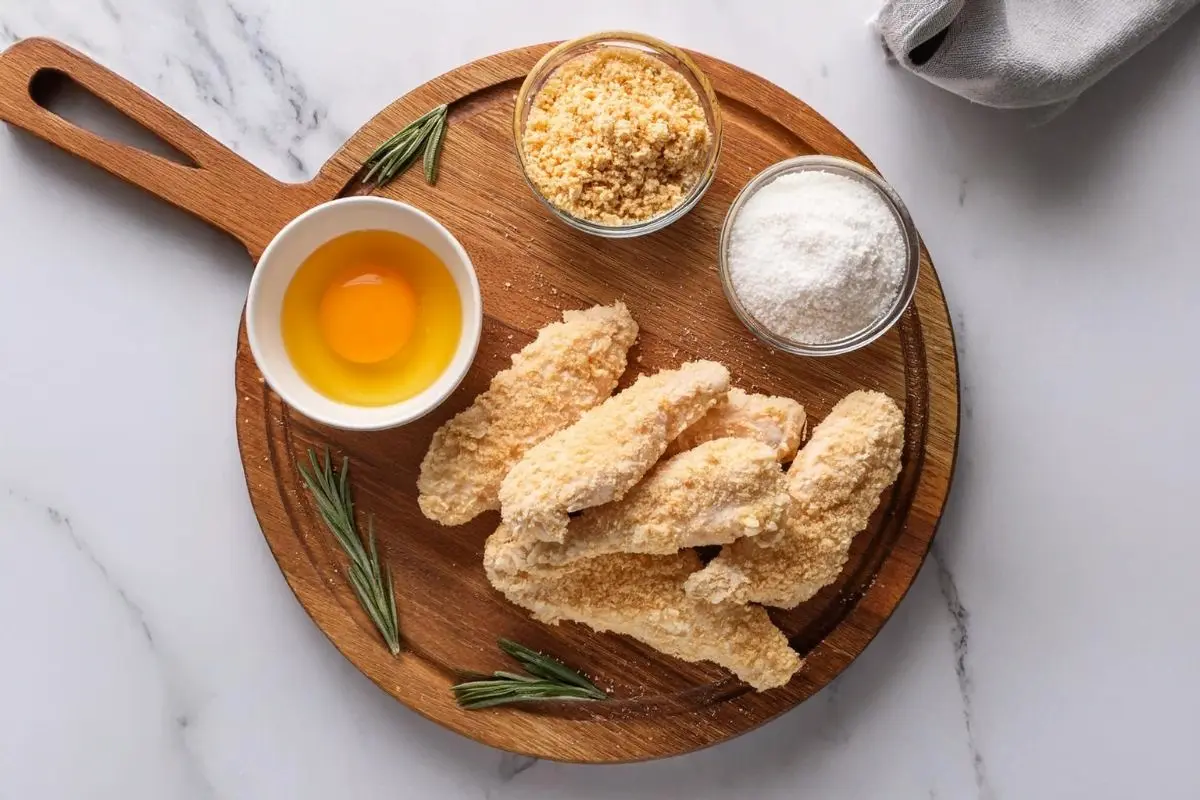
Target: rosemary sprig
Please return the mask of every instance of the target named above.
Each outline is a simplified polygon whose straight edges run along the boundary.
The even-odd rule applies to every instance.
[[[368,518],[368,536],[365,548],[354,515],[354,507],[349,487],[349,458],[343,458],[340,470],[334,470],[328,449],[324,452],[324,464],[319,464],[314,451],[309,448],[308,453],[311,470],[298,463],[298,468],[304,481],[314,496],[320,515],[350,560],[348,575],[351,585],[364,609],[370,617],[393,655],[399,654],[401,647],[391,573],[381,565],[376,545],[372,518]]]
[[[423,153],[423,165],[426,182],[436,184],[440,155],[446,131],[448,106],[444,104],[430,110],[379,146],[363,164],[367,171],[363,179],[364,184],[381,188],[401,174]]]
[[[474,710],[512,703],[573,700],[586,701],[607,699],[607,694],[585,678],[558,661],[507,639],[499,639],[499,648],[523,666],[527,675],[498,670],[490,675],[456,684],[453,689],[458,704],[464,709]]]

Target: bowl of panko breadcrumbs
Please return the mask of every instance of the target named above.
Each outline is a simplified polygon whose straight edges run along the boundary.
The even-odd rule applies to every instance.
[[[721,145],[722,125],[718,102],[709,81],[685,52],[652,37],[626,32],[602,32],[566,42],[553,48],[533,67],[517,96],[514,119],[516,147],[523,174],[537,197],[560,219],[575,228],[596,235],[615,238],[633,237],[659,230],[683,216],[698,203],[714,177]]]

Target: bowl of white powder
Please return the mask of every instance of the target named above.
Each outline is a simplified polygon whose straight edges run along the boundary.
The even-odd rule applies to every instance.
[[[854,162],[840,158],[816,155],[794,157],[769,167],[750,181],[733,202],[722,229],[719,249],[721,277],[725,293],[735,313],[755,335],[770,346],[799,355],[823,356],[849,353],[878,339],[900,318],[914,296],[920,260],[919,238],[906,208],[894,190],[876,174]]]

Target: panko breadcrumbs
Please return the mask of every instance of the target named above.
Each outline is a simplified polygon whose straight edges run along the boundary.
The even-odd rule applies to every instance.
[[[625,48],[606,48],[567,62],[551,75],[534,98],[522,138],[527,174],[538,189],[552,204],[578,218],[609,225],[624,225],[648,219],[678,206],[705,169],[712,138],[705,111],[697,92],[679,72],[651,55]]]

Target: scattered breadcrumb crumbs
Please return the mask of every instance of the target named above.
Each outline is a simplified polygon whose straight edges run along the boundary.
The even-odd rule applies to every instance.
[[[624,225],[648,219],[678,206],[702,175],[713,138],[700,97],[684,76],[661,60],[633,49],[610,47],[567,62],[551,75],[534,98],[522,139],[529,178],[552,204],[576,217],[609,225]]]

